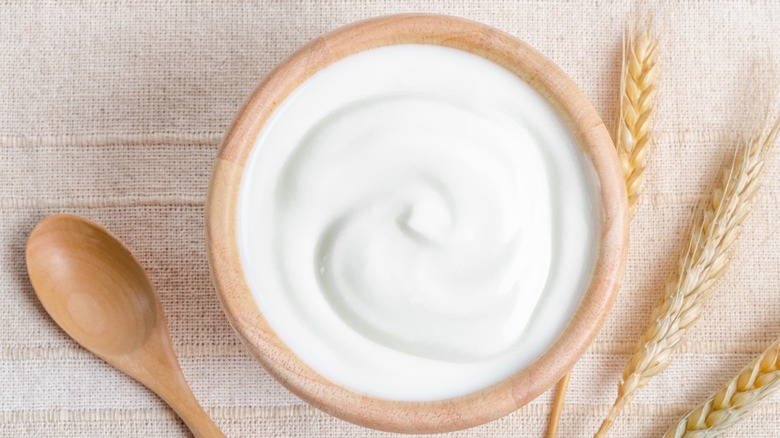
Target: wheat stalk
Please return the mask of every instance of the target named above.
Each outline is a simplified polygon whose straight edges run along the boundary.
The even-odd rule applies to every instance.
[[[682,339],[686,331],[701,315],[703,303],[712,295],[714,285],[721,276],[728,264],[731,247],[738,236],[743,222],[750,211],[751,201],[759,186],[767,152],[777,136],[780,119],[776,119],[768,128],[763,129],[742,144],[735,155],[731,165],[725,170],[720,184],[714,189],[711,201],[705,208],[699,224],[694,228],[690,242],[679,263],[676,273],[667,284],[662,301],[654,310],[650,325],[642,337],[632,357],[626,366],[618,390],[617,398],[595,437],[604,437],[622,408],[631,400],[638,389],[646,385],[651,378],[665,369],[671,361],[671,355]]]
[[[717,392],[698,407],[681,418],[676,425],[666,434],[664,438],[707,438],[719,436],[751,412],[762,400],[776,391],[780,385],[780,338],[772,345],[728,382]]]
[[[618,125],[615,137],[615,145],[626,182],[630,219],[633,215],[640,196],[648,152],[651,143],[652,129],[651,125],[656,93],[657,73],[656,65],[657,55],[657,38],[649,29],[637,36],[634,27],[630,26],[623,47],[623,61]],[[555,438],[562,411],[569,380],[571,376],[570,372],[559,382],[549,421],[547,438]]]

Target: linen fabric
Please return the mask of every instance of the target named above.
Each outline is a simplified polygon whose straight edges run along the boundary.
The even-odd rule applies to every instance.
[[[426,1],[282,0],[253,2],[172,0],[167,2],[111,0],[13,1],[0,1],[0,350],[0,437],[188,437],[184,425],[155,395],[81,348],[53,323],[36,298],[27,277],[24,259],[25,240],[36,223],[46,215],[66,211],[97,220],[126,242],[145,267],[162,300],[177,353],[192,390],[221,428],[231,437],[383,437],[394,436],[352,425],[311,408],[274,381],[240,345],[221,309],[210,282],[204,244],[204,200],[212,162],[223,135],[244,99],[279,61],[315,36],[360,19],[398,12],[436,12],[469,18],[497,27],[529,43],[561,66],[585,93],[614,132],[620,80],[622,39],[632,4],[622,1]],[[622,289],[600,336],[574,369],[559,437],[592,436],[612,403],[621,371],[688,237],[692,213],[705,199],[744,133],[765,112],[756,110],[756,91],[779,85],[770,78],[780,70],[780,2],[736,1],[645,2],[662,30],[662,60],[655,140],[643,195],[632,224],[631,250]],[[689,333],[669,368],[642,390],[615,423],[611,437],[658,437],[681,415],[700,402],[780,336],[780,236],[775,232],[780,214],[780,166],[774,158],[734,253],[734,261],[699,321]],[[541,436],[546,427],[553,391],[548,392],[510,416],[474,429],[446,435],[454,437]],[[773,396],[728,436],[765,437],[780,435],[780,397]]]

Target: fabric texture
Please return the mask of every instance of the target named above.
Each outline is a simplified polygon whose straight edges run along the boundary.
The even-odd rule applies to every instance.
[[[313,409],[285,390],[247,354],[229,326],[210,283],[204,243],[204,199],[213,158],[224,133],[240,105],[264,75],[292,51],[322,33],[363,18],[398,12],[435,12],[465,17],[497,27],[531,44],[562,67],[584,91],[612,131],[615,125],[623,33],[631,5],[623,1],[446,0],[442,1],[279,0],[251,2],[170,0],[165,2],[113,0],[0,1],[0,217],[0,436],[93,437],[187,437],[186,428],[156,396],[81,348],[53,323],[37,300],[26,275],[23,247],[34,224],[50,213],[73,212],[98,221],[122,238],[145,266],[162,299],[175,347],[194,393],[229,437],[378,437],[393,436],[349,424]],[[618,377],[686,240],[692,211],[704,199],[745,129],[754,121],[755,88],[771,86],[770,71],[780,71],[780,2],[736,1],[647,2],[663,29],[661,78],[656,139],[643,196],[632,224],[632,243],[623,287],[600,336],[574,369],[559,437],[592,436],[615,396]],[[780,335],[780,235],[775,233],[780,212],[780,164],[774,159],[736,250],[733,264],[668,369],[641,391],[614,426],[611,437],[659,437],[675,419],[709,395]],[[546,426],[553,392],[548,392],[508,417],[449,437],[541,436]],[[733,438],[780,436],[780,397],[774,396],[730,434]]]

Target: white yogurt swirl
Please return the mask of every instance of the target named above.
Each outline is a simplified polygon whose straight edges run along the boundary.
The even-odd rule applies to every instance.
[[[593,269],[598,216],[591,207],[599,202],[592,169],[551,107],[529,85],[496,64],[466,52],[434,46],[404,45],[369,50],[332,64],[309,79],[279,106],[258,138],[243,180],[240,201],[239,237],[244,268],[259,307],[280,337],[297,355],[325,377],[363,393],[399,400],[434,400],[460,395],[489,386],[531,362],[558,336],[586,288]]]
[[[283,273],[292,278],[295,266],[316,263],[318,284],[332,308],[357,331],[379,343],[415,355],[456,361],[473,360],[500,353],[517,341],[546,282],[550,263],[550,208],[547,190],[545,163],[537,147],[517,147],[534,141],[523,126],[498,114],[483,113],[430,95],[392,94],[357,101],[333,113],[311,128],[284,168],[276,194],[280,228],[274,245]]]

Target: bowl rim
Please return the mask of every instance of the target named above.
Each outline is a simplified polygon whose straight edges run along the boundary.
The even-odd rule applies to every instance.
[[[628,213],[625,183],[614,146],[601,118],[575,83],[556,65],[527,44],[508,34],[477,22],[449,16],[426,14],[403,14],[373,18],[345,26],[312,41],[288,57],[266,76],[241,109],[220,146],[210,179],[205,210],[206,243],[212,281],[226,316],[241,340],[267,371],[289,390],[312,405],[334,416],[370,428],[401,433],[436,433],[465,429],[497,419],[522,407],[554,384],[569,371],[594,340],[612,306],[625,266],[628,238]],[[375,47],[413,43],[445,46],[473,53],[502,65],[530,84],[552,104],[568,125],[580,146],[593,163],[598,178],[602,210],[602,223],[598,258],[590,285],[568,325],[550,348],[531,364],[502,381],[481,391],[447,400],[428,402],[411,402],[380,399],[354,392],[325,379],[298,358],[277,336],[260,311],[243,276],[236,233],[239,191],[244,167],[260,130],[278,105],[302,82],[324,67],[349,55]]]

